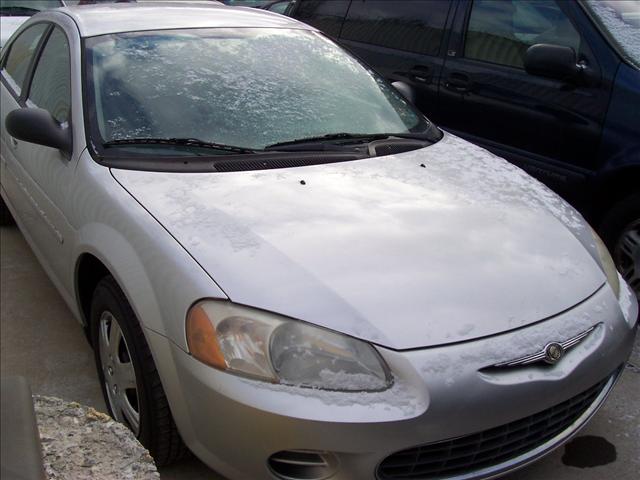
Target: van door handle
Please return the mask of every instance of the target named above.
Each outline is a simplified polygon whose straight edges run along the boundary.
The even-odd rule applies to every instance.
[[[411,68],[408,73],[415,81],[423,83],[430,83],[432,74],[431,68],[427,66],[418,65]]]
[[[445,86],[447,89],[457,92],[462,93],[470,91],[471,87],[471,82],[469,78],[466,74],[458,73],[452,73],[446,81]]]

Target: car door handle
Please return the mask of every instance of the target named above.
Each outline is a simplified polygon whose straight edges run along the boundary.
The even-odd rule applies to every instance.
[[[427,83],[431,81],[432,72],[430,67],[426,66],[418,65],[410,69],[408,73],[410,77],[412,77],[415,81],[423,83]]]
[[[457,73],[453,73],[446,79],[445,87],[453,91],[457,92],[462,93],[470,91],[471,87],[471,82],[469,78],[466,74]]]
[[[10,144],[13,148],[17,148],[18,144],[18,140],[13,137],[10,137]]]

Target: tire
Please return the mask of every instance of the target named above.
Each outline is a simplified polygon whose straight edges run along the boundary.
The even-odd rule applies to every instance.
[[[188,452],[178,432],[174,421],[149,348],[140,325],[124,294],[112,277],[108,275],[100,281],[94,291],[91,308],[91,336],[99,378],[105,402],[112,417],[128,426],[134,433],[138,439],[149,451],[158,466],[167,465],[183,457]]]
[[[10,211],[5,203],[3,198],[0,195],[0,226],[6,226],[13,225],[15,222],[12,216]]]
[[[634,194],[613,206],[606,214],[601,224],[600,231],[606,244],[609,249],[616,264],[618,270],[640,299],[640,194]]]

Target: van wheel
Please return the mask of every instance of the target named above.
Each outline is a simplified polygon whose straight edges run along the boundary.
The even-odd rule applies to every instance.
[[[640,299],[640,194],[636,194],[616,204],[606,215],[601,225],[601,230],[604,240],[611,252],[618,270]]]
[[[12,216],[10,211],[0,195],[0,225],[4,226],[13,225],[15,222]]]
[[[94,291],[91,308],[91,336],[99,378],[104,398],[111,416],[131,429],[140,442],[147,448],[158,466],[169,464],[182,457],[188,451],[181,439],[171,414],[165,394],[142,329],[124,294],[112,277],[108,276],[100,281]]]

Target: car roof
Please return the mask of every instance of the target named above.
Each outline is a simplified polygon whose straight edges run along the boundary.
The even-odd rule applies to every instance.
[[[244,7],[231,7],[218,2],[204,3],[170,2],[126,3],[99,4],[59,8],[53,11],[63,13],[73,18],[79,29],[81,37],[89,37],[106,34],[127,32],[172,29],[207,28],[245,28],[250,27],[314,29],[300,22],[284,16],[263,10]]]

